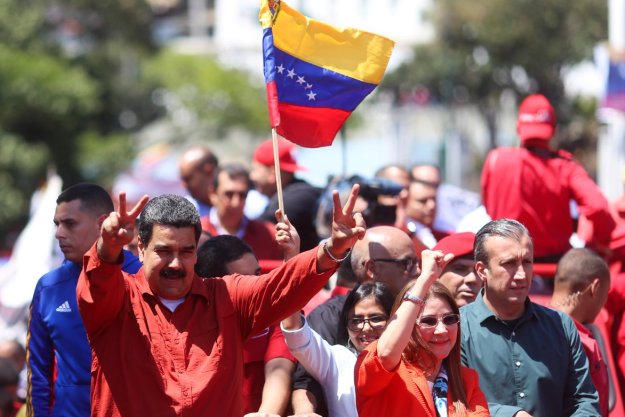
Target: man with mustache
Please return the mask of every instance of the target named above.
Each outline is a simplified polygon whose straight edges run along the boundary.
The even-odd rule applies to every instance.
[[[352,211],[359,190],[356,185],[343,208],[335,192],[332,236],[314,249],[301,254],[269,273],[252,279],[238,274],[221,278],[202,279],[195,274],[197,242],[201,232],[200,217],[192,204],[182,197],[171,195],[158,196],[149,202],[146,195],[130,212],[126,210],[125,195],[120,193],[120,208],[105,220],[97,243],[87,252],[77,290],[78,302],[93,352],[92,377],[92,417],[119,416],[129,417],[186,415],[190,417],[207,415],[240,417],[242,413],[241,392],[243,369],[242,344],[249,336],[302,308],[311,297],[322,288],[341,260],[345,258],[356,241],[364,236],[365,226],[361,215]],[[136,275],[125,274],[120,270],[121,249],[132,237],[134,222],[140,212],[138,252],[144,266]]]

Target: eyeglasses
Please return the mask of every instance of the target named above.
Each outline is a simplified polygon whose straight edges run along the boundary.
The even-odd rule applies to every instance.
[[[224,194],[228,199],[233,199],[236,194],[241,200],[246,199],[247,195],[248,195],[248,191],[242,191],[238,192],[234,191],[225,191]]]
[[[383,258],[371,259],[375,262],[387,262],[394,263],[399,266],[405,271],[409,272],[414,270],[414,269],[418,264],[419,260],[414,257],[408,257],[399,259],[389,258]]]
[[[448,327],[456,325],[459,323],[460,318],[458,314],[450,313],[451,314],[446,314],[439,317],[431,315],[427,316],[423,316],[419,318],[417,322],[421,327],[426,328],[434,328],[441,322]]]
[[[347,325],[348,329],[355,332],[363,330],[366,323],[373,329],[383,329],[386,325],[388,318],[384,315],[375,315],[367,318],[359,317],[354,317],[348,320]]]

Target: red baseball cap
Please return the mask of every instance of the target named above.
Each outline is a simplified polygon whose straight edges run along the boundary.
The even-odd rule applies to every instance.
[[[289,172],[306,171],[304,167],[297,165],[293,152],[295,145],[288,141],[279,138],[278,143],[278,157],[281,171]],[[253,160],[263,165],[270,166],[274,165],[274,158],[272,140],[269,139],[262,142],[255,150],[253,156]]]
[[[548,140],[552,138],[555,132],[556,120],[555,112],[553,107],[546,97],[540,94],[534,94],[525,98],[520,105],[517,123],[517,132],[523,142],[532,139]]]
[[[432,250],[439,250],[446,254],[450,253],[454,254],[455,259],[469,255],[473,256],[473,249],[475,238],[475,234],[472,232],[464,232],[452,234],[440,240]]]

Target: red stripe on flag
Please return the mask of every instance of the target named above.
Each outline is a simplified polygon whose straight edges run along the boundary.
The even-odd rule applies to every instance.
[[[299,145],[307,147],[319,147],[331,145],[338,131],[347,118],[351,115],[351,112],[339,109],[300,106],[279,102],[278,107],[281,118],[280,123],[277,127],[277,132],[282,136]]]
[[[279,108],[278,95],[275,80],[270,82],[266,83],[266,91],[268,103],[268,107],[270,123],[272,128],[279,126],[281,121]]]

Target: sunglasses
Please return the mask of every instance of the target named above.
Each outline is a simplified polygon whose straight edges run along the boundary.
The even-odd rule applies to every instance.
[[[383,329],[386,325],[388,318],[384,315],[375,315],[367,318],[359,317],[354,317],[348,320],[347,325],[348,329],[355,332],[364,330],[364,328],[367,322],[372,329]]]
[[[414,257],[408,257],[399,259],[389,258],[381,258],[371,259],[375,262],[386,262],[393,263],[401,267],[405,271],[409,272],[414,270],[414,269],[418,264],[418,259]]]
[[[446,314],[439,317],[431,315],[427,316],[423,316],[418,319],[417,323],[423,328],[433,328],[437,326],[441,322],[448,327],[453,326],[458,324],[460,320],[460,315],[453,313],[449,313],[451,314]]]

